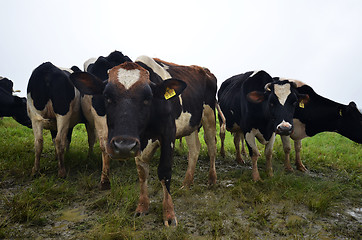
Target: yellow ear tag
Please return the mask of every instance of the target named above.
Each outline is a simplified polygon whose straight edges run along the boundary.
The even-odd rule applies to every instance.
[[[166,90],[165,94],[164,95],[165,99],[167,100],[176,95],[176,93],[174,89],[171,89],[167,87]]]
[[[340,109],[339,114],[342,118],[343,115],[342,114],[342,109]]]
[[[304,102],[302,101],[300,101],[299,106],[300,108],[304,108]]]

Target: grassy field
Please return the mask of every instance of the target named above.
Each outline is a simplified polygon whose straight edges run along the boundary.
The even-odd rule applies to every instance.
[[[34,159],[33,140],[32,130],[19,125],[13,119],[5,118],[0,123],[0,239],[362,239],[362,147],[335,133],[325,133],[303,140],[302,159],[309,172],[285,173],[283,167],[284,156],[279,136],[275,144],[273,158],[274,177],[270,178],[264,173],[265,160],[263,155],[259,162],[259,169],[263,182],[252,182],[250,157],[245,165],[238,165],[234,160],[234,151],[231,134],[227,133],[226,144],[227,155],[224,159],[218,154],[216,164],[218,176],[218,183],[211,187],[207,185],[208,168],[209,164],[204,142],[195,175],[195,181],[191,189],[180,189],[187,166],[187,149],[177,144],[171,189],[179,225],[171,228],[164,227],[162,221],[162,189],[157,177],[157,165],[159,153],[156,154],[150,168],[149,193],[151,202],[149,215],[142,217],[134,217],[139,192],[137,172],[134,161],[113,161],[111,165],[111,190],[105,191],[98,190],[101,170],[101,157],[99,146],[96,145],[94,154],[88,158],[87,140],[84,125],[78,125],[75,129],[70,151],[66,155],[67,176],[64,180],[57,177],[57,163],[49,131],[45,131],[44,148],[41,160],[41,175],[35,179],[30,177]]]

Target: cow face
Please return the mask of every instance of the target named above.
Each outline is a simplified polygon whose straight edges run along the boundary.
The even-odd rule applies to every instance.
[[[274,130],[277,134],[284,135],[290,135],[293,130],[293,117],[295,109],[299,101],[308,101],[308,95],[302,95],[297,92],[295,83],[285,80],[283,81],[278,81],[269,83],[265,85],[265,91],[264,93],[256,91],[251,92],[247,95],[247,99],[251,102],[260,104],[263,103],[263,110],[266,115],[267,119],[271,119],[270,124],[272,124]]]
[[[150,128],[155,119],[151,120],[151,116],[158,112],[165,112],[169,111],[168,100],[179,95],[187,85],[184,82],[176,79],[169,79],[157,84],[150,81],[149,74],[147,70],[134,63],[127,62],[112,68],[108,73],[108,81],[103,82],[96,77],[88,73],[75,73],[70,76],[76,87],[83,93],[93,95],[98,94],[102,94],[105,100],[108,134],[107,152],[113,158],[122,159],[137,156],[146,145],[146,142],[142,141],[147,128]]]
[[[339,126],[337,132],[346,137],[356,142],[361,144],[362,142],[362,115],[361,113],[354,102],[350,102],[349,105],[341,107],[338,112],[339,116]]]

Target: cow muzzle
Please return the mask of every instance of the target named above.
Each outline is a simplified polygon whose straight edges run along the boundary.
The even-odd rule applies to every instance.
[[[286,123],[283,119],[282,123],[279,124],[276,128],[276,133],[280,135],[290,135],[293,131],[293,125],[287,122]]]
[[[112,159],[125,159],[129,158],[134,157],[140,154],[140,141],[137,139],[133,137],[123,136],[119,136],[121,137],[116,137],[112,138],[112,139],[108,145],[108,152]]]

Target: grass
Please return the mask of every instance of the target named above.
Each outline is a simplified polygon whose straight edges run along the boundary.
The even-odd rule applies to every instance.
[[[40,164],[41,177],[30,178],[34,157],[32,130],[21,126],[9,118],[4,118],[0,123],[0,235],[0,239],[48,238],[63,239],[253,239],[257,238],[272,239],[323,239],[338,238],[357,239],[361,233],[361,222],[346,212],[362,207],[362,147],[335,133],[325,133],[303,140],[302,159],[310,173],[285,173],[283,165],[284,155],[280,138],[276,141],[273,154],[274,178],[267,177],[265,171],[265,159],[263,154],[258,164],[263,182],[252,182],[250,157],[245,165],[238,165],[234,160],[234,150],[232,136],[227,132],[226,145],[227,156],[223,158],[218,154],[216,162],[218,181],[215,186],[207,186],[208,170],[209,166],[206,147],[201,136],[202,148],[195,175],[194,185],[189,189],[180,189],[187,166],[187,149],[184,142],[183,148],[176,143],[176,148],[171,189],[179,226],[165,229],[162,224],[162,190],[156,174],[159,154],[157,152],[150,166],[149,193],[151,202],[149,214],[143,217],[134,217],[139,191],[137,172],[134,161],[111,161],[111,190],[105,191],[97,190],[101,172],[101,153],[97,144],[94,154],[89,157],[85,129],[82,124],[75,127],[70,151],[66,155],[67,176],[64,180],[57,177],[58,167],[49,131],[44,132],[44,148]]]

